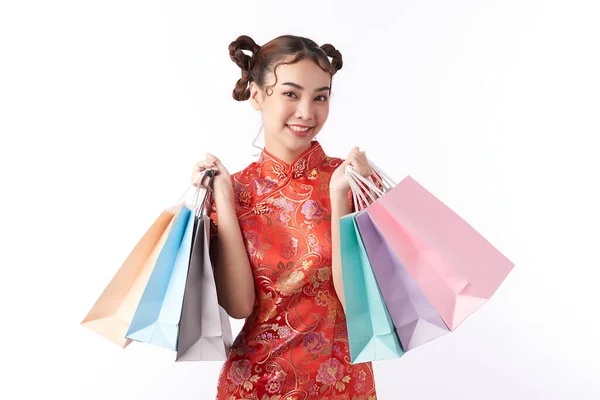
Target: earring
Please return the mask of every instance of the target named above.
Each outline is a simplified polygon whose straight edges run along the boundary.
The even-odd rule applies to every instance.
[[[260,135],[263,130],[264,124],[261,124],[261,127],[258,132],[252,143],[252,146],[258,149],[262,152],[263,148],[260,147],[256,145],[256,142]],[[261,156],[260,155],[260,153],[256,153],[252,156],[257,157]]]

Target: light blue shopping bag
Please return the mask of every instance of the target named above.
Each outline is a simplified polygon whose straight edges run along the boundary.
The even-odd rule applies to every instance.
[[[404,352],[376,280],[367,255],[355,220],[357,213],[351,213],[339,219],[342,272],[350,354],[352,364],[371,361],[398,358],[402,356]]]
[[[186,205],[182,205],[164,245],[160,253],[126,334],[126,338],[164,347],[173,350],[177,350],[178,334],[190,257],[194,227],[195,215]]]

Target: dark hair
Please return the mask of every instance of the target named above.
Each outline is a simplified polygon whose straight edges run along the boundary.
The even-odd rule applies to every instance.
[[[241,68],[242,76],[237,82],[233,91],[233,98],[238,101],[248,100],[250,96],[249,83],[253,81],[260,87],[264,88],[267,72],[274,72],[277,84],[276,68],[283,64],[293,64],[308,57],[313,61],[324,71],[333,75],[343,67],[342,54],[331,44],[326,44],[319,46],[313,41],[307,38],[290,35],[283,35],[272,40],[263,46],[257,45],[253,39],[243,34],[229,45],[230,58]],[[279,62],[276,66],[272,65],[288,56],[295,56],[290,62]],[[243,50],[250,51],[252,56],[245,54]],[[332,57],[331,63],[327,57]]]

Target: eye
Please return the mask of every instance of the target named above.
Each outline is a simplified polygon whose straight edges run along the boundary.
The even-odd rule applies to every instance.
[[[319,95],[321,96],[317,96],[317,99],[321,98],[323,99],[318,101],[323,102],[327,101],[328,97],[324,95]]]
[[[284,92],[283,95],[287,97],[296,97],[296,94],[293,92],[287,91],[289,92]],[[288,94],[292,95],[293,96],[288,96]]]

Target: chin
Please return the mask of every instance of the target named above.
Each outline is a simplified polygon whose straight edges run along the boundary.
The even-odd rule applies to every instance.
[[[313,130],[304,136],[302,135],[297,135],[291,132],[289,128],[286,125],[284,128],[284,132],[285,136],[289,138],[291,142],[300,143],[309,143],[313,141],[317,134],[319,130],[319,127],[315,126],[315,127],[311,129]]]

